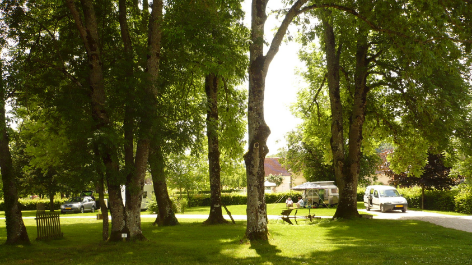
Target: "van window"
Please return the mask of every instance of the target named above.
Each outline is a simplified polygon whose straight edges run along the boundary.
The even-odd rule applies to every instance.
[[[374,192],[374,197],[378,198],[379,196],[378,192],[376,189]]]
[[[333,194],[334,193],[338,193],[338,189],[331,189],[331,193]]]

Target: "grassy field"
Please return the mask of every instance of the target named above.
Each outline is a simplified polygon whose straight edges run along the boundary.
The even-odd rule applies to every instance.
[[[203,220],[181,219],[181,225],[173,227],[152,227],[153,218],[142,218],[142,231],[149,241],[139,242],[109,243],[101,242],[101,221],[93,219],[73,218],[61,218],[61,227],[65,238],[46,242],[36,241],[36,227],[34,219],[24,219],[32,244],[27,246],[14,246],[0,245],[0,264],[424,264],[472,264],[472,234],[445,228],[421,221],[377,220],[360,219],[352,221],[335,221],[324,219],[313,222],[299,221],[297,225],[292,226],[279,221],[273,221],[269,224],[270,238],[269,243],[250,243],[244,240],[245,222],[238,222],[234,225],[205,226],[201,224]],[[1,220],[0,225],[0,242],[5,242],[6,238],[5,222]],[[279,214],[284,205],[268,205],[268,212]],[[205,214],[209,209],[191,209],[186,214]],[[229,209],[234,214],[240,214],[246,208],[237,206]],[[334,213],[334,209],[314,209],[326,211]],[[321,212],[315,215],[326,215]]]

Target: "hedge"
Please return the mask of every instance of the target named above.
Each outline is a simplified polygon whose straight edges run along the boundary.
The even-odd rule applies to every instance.
[[[50,210],[50,203],[49,199],[19,199],[19,204],[20,210],[36,210],[37,208],[37,204],[42,203],[44,204],[45,210]],[[68,200],[70,199],[66,198],[64,199],[55,199],[54,202],[54,210],[58,210],[60,209],[60,205],[64,203]],[[0,200],[0,211],[5,211],[4,204],[4,200]],[[96,200],[97,210],[99,207],[99,200],[98,199]]]
[[[49,199],[19,199],[19,204],[20,210],[36,210],[37,208],[37,204],[39,203],[43,203],[45,207],[45,210],[50,210],[50,203]],[[60,205],[64,203],[67,199],[64,199],[60,200],[54,200],[54,210],[56,210],[60,209]],[[0,201],[0,211],[5,211],[4,205],[4,201]]]
[[[293,192],[275,193],[265,193],[265,199],[266,203],[285,202],[286,198],[291,197],[298,197],[303,193],[299,192],[291,191]],[[221,198],[223,205],[243,205],[247,204],[247,196],[242,194],[236,194],[222,194]],[[210,206],[211,204],[210,195],[204,194],[197,194],[199,195],[194,195],[190,197],[189,203],[189,207],[202,206]]]

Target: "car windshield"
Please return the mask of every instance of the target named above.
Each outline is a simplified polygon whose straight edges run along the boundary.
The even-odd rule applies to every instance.
[[[82,202],[83,201],[82,198],[78,197],[74,197],[72,198],[67,202]]]
[[[381,190],[380,192],[380,196],[383,197],[400,197],[400,195],[397,190]]]

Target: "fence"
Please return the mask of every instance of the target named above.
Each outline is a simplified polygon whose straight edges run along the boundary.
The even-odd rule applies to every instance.
[[[63,237],[63,233],[61,232],[60,223],[59,213],[37,211],[36,215],[37,235],[36,241],[37,240],[59,239]]]

